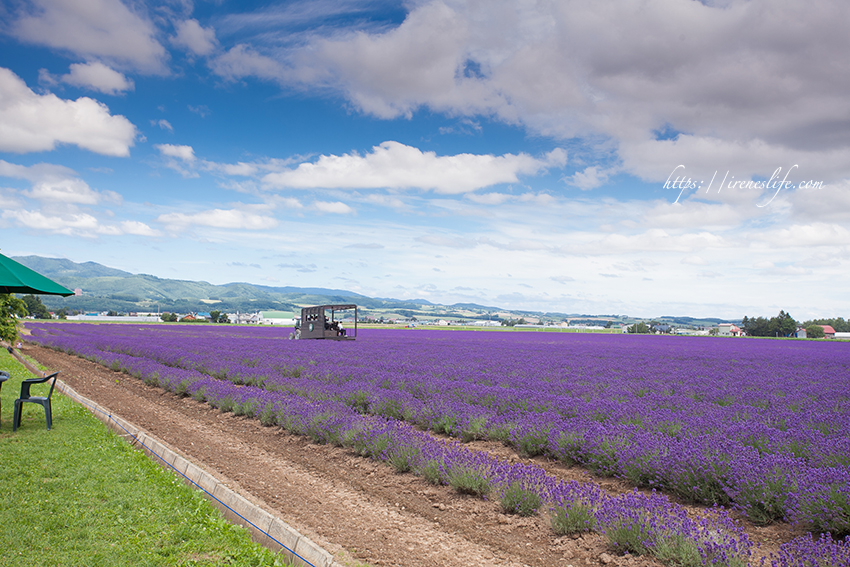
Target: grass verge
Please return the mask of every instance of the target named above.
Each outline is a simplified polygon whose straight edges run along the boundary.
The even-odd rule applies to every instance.
[[[0,370],[8,370],[13,377],[3,385],[0,433],[0,495],[0,543],[4,566],[188,566],[286,566],[283,557],[253,542],[245,529],[226,522],[221,514],[196,490],[184,484],[176,475],[159,467],[112,432],[86,410],[60,394],[53,393],[53,429],[47,432],[43,408],[35,404],[24,404],[22,426],[12,433],[13,408],[22,380],[33,376],[6,352],[0,350]],[[33,395],[47,395],[45,386],[33,387]]]

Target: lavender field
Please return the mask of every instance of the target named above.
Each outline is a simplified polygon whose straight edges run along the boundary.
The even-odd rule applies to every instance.
[[[667,563],[681,565],[748,565],[751,543],[726,510],[735,508],[759,526],[778,521],[798,523],[822,537],[791,541],[770,559],[775,567],[850,565],[850,476],[850,344],[837,342],[582,334],[456,332],[415,330],[361,330],[356,341],[289,341],[287,328],[247,327],[27,323],[31,341],[88,358],[178,393],[312,437],[316,442],[341,444],[432,481],[500,501],[506,513],[532,514],[546,508],[558,533],[586,530],[603,532],[620,551],[652,554]],[[501,463],[488,455],[466,449],[462,442],[477,439],[498,440],[529,456],[539,455],[584,466],[601,476],[618,476],[647,491],[615,497],[605,495],[597,485],[559,481],[533,466]],[[667,497],[717,507],[715,512],[695,519]]]

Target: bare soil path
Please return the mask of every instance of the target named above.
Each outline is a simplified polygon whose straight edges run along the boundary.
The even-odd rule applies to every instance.
[[[340,564],[417,567],[523,566],[571,566],[596,565],[654,567],[661,565],[647,557],[615,556],[602,536],[559,537],[553,533],[545,516],[522,518],[502,513],[498,503],[456,493],[448,487],[434,486],[411,474],[397,474],[387,465],[363,458],[346,449],[310,443],[309,438],[291,435],[278,427],[263,427],[258,420],[226,414],[190,398],[181,398],[134,378],[80,358],[28,344],[21,351],[51,369],[61,371],[60,379],[88,398],[147,431],[215,475],[229,487],[257,503],[335,555]],[[788,526],[749,530],[767,551],[790,537]],[[537,460],[533,461],[561,477],[590,481],[590,475],[583,470]],[[505,459],[520,460],[513,451],[493,443],[475,443]],[[618,481],[593,479],[612,493],[630,489]]]

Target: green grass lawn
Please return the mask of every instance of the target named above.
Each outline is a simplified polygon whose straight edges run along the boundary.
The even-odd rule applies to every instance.
[[[53,399],[53,429],[47,432],[44,411],[38,404],[24,404],[22,426],[12,433],[13,408],[23,379],[34,377],[4,350],[0,352],[0,370],[9,371],[13,378],[3,384],[0,440],[0,566],[198,566],[215,565],[250,566],[285,565],[282,557],[252,542],[246,529],[227,523],[219,512],[196,490],[186,485],[173,473],[158,466],[113,433],[86,410],[54,390]],[[40,385],[32,388],[32,395],[46,395],[47,387]]]

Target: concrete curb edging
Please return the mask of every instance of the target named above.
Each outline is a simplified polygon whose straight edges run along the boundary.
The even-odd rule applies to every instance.
[[[228,521],[248,529],[254,541],[267,548],[282,554],[288,563],[301,567],[343,567],[335,561],[332,555],[283,521],[231,490],[199,466],[180,455],[164,443],[138,427],[115,415],[107,409],[79,394],[61,380],[56,380],[56,389],[87,409],[111,429],[133,446],[141,447],[147,455],[167,468],[171,467],[204,491],[205,495],[224,515]]]

